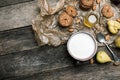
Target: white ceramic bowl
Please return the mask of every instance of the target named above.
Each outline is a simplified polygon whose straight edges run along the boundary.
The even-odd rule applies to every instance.
[[[89,33],[84,31],[79,31],[81,32],[74,33],[69,39],[67,43],[67,49],[70,55],[75,59],[81,61],[86,61],[92,58],[92,56],[93,58],[96,53],[97,49],[97,44],[96,40],[93,35]]]

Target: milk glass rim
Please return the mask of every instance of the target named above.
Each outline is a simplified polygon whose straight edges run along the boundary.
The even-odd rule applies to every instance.
[[[81,61],[86,61],[94,57],[97,51],[97,46],[98,48],[97,43],[97,42],[95,38],[91,33],[84,31],[80,31],[78,32],[77,32],[73,34],[72,34],[67,43],[67,49],[69,54],[75,59]],[[95,49],[91,56],[90,56],[87,58],[81,58],[83,59],[75,57],[71,51],[70,53],[69,44],[69,43],[72,37],[78,34],[79,34],[82,33],[89,35],[94,41],[95,45]]]

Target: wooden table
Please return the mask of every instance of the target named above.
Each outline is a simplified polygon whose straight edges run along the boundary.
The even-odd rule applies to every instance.
[[[76,65],[76,61],[72,58],[69,55],[66,48],[66,44],[57,47],[47,46],[38,46],[34,36],[34,33],[31,25],[22,27],[18,26],[20,28],[12,28],[12,26],[11,26],[7,29],[8,28],[3,29],[3,26],[7,26],[3,24],[2,29],[0,32],[0,80],[119,80],[120,78],[120,66],[113,66],[113,64],[111,63],[103,64],[99,64],[95,62],[94,64],[89,64],[89,61],[83,62],[82,62],[78,65]],[[113,50],[120,59],[120,49],[112,48]],[[107,51],[105,47],[99,47],[98,50],[105,50]]]
[[[1,52],[0,61],[0,77],[1,79],[5,78],[8,80],[14,78],[16,78],[13,80],[36,80],[40,79],[41,80],[80,80],[101,80],[103,79],[108,80],[113,79],[115,80],[120,78],[120,66],[114,67],[111,62],[111,64],[96,64],[98,63],[93,64],[89,64],[89,61],[83,62],[79,65],[75,65],[75,60],[70,57],[68,53],[66,48],[66,44],[58,47],[46,46],[38,47],[36,42],[34,39],[34,35],[31,26],[27,26],[27,27],[20,28],[11,30],[3,31],[0,32],[0,42],[1,40],[0,47],[0,54]],[[120,50],[118,49],[112,48],[116,54],[120,57]],[[99,47],[99,49],[104,50],[107,48],[103,47]]]

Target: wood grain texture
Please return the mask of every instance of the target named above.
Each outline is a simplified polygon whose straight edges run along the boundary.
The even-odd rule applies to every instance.
[[[25,2],[32,1],[34,0],[0,0],[0,7],[3,7],[16,4]]]
[[[68,67],[55,70],[50,71],[48,72],[44,72],[37,74],[31,75],[33,76],[20,77],[16,78],[6,79],[4,80],[119,80],[120,78],[120,72],[117,70],[120,70],[120,68],[119,67],[115,67],[111,64],[106,64],[102,65],[94,64],[93,65],[87,64],[88,65],[84,65],[76,67]]]
[[[37,6],[37,2],[35,1],[30,1],[32,2],[27,2],[19,4],[8,6],[0,8],[0,31],[12,29],[21,27],[31,25],[32,24],[32,20],[36,17],[37,14],[39,14],[39,8]],[[0,0],[1,1],[3,0]]]
[[[47,71],[61,68],[65,67],[72,66],[72,62],[71,59],[67,53],[66,48],[66,47],[67,46],[63,45],[61,46],[54,48],[56,47],[46,46],[40,47],[32,50],[22,51],[23,52],[18,52],[11,54],[3,56],[0,56],[0,73],[1,79],[6,78],[14,77],[19,76],[31,75],[37,73],[39,73],[43,71]]]
[[[9,79],[13,80],[13,78],[17,80],[21,79],[30,80],[39,80],[37,79],[44,80],[72,80],[75,78],[76,80],[83,79],[81,80],[85,80],[88,78],[94,80],[96,79],[96,75],[98,79],[99,80],[106,78],[108,80],[112,78],[114,79],[116,76],[118,80],[120,74],[119,69],[120,71],[120,66],[116,67],[111,64],[102,64],[104,65],[96,64],[90,65],[88,61],[84,62],[80,62],[80,64],[79,66],[75,66],[75,60],[70,57],[68,53],[66,48],[66,44],[58,47],[45,46],[41,47],[31,50],[26,51],[18,52],[11,54],[3,56],[0,56],[0,73],[1,79]],[[118,49],[113,48],[113,49],[117,54],[120,58],[120,50]],[[107,48],[103,47],[102,47],[98,49],[100,50],[104,50]],[[105,77],[109,77],[107,78]],[[34,76],[31,76],[32,75]]]
[[[3,55],[15,52],[23,51],[24,50],[28,50],[38,47],[37,43],[34,36],[34,33],[31,26],[26,26],[26,27],[15,29],[5,31],[1,31],[0,34],[0,55]]]
[[[30,2],[19,4],[15,3],[19,3],[23,1],[31,1],[29,0],[0,0],[0,10],[0,58],[0,80],[119,80],[120,78],[120,66],[116,67],[111,64],[113,63],[103,64],[103,65],[96,63],[92,65],[90,65],[88,61],[86,62],[82,62],[78,65],[75,64],[76,61],[70,57],[68,53],[66,48],[66,44],[57,47],[47,46],[38,47],[37,43],[36,43],[33,31],[31,26],[26,26],[31,24],[31,20],[35,17],[38,11],[36,4],[36,2]],[[120,49],[112,48],[119,58],[120,58]],[[104,47],[99,47],[98,51],[99,50],[106,50],[106,48]],[[17,5],[8,6],[8,5],[12,5],[10,4],[15,4]],[[23,26],[27,27],[20,28],[18,28]],[[8,7],[3,7],[3,6],[7,6]],[[13,29],[13,28],[17,28],[18,29]],[[12,29],[13,30],[8,30],[8,29]],[[2,31],[5,30],[7,31]]]

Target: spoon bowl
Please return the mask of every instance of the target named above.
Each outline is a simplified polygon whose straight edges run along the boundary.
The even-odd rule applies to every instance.
[[[97,37],[97,41],[99,41],[101,43],[105,43],[106,42],[105,39],[104,35],[100,33],[99,33],[95,36]]]

